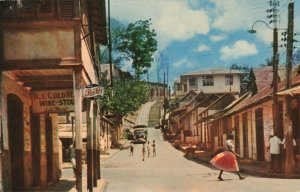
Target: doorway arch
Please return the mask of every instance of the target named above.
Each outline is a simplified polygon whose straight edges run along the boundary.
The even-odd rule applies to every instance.
[[[23,103],[17,95],[13,94],[8,94],[7,99],[7,115],[8,123],[9,143],[10,155],[11,175],[12,191],[19,191],[24,189],[24,143],[23,108]]]

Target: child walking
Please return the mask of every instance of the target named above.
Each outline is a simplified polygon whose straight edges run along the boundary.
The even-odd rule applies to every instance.
[[[150,156],[150,142],[148,140],[147,145],[148,159]]]
[[[143,158],[142,161],[144,161],[145,157],[146,149],[145,148],[145,144],[143,144],[142,150],[142,154]]]
[[[153,156],[156,156],[156,149],[155,144],[155,140],[153,140],[153,145],[152,143],[153,151]]]
[[[134,149],[132,144],[130,147],[130,156],[133,156]]]

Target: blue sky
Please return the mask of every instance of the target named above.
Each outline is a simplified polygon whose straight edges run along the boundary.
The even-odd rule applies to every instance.
[[[126,23],[133,22],[140,20],[152,19],[153,27],[157,33],[158,48],[166,57],[165,62],[168,66],[168,82],[170,86],[173,86],[174,79],[187,72],[208,68],[229,68],[230,64],[246,65],[252,67],[258,66],[266,61],[265,60],[272,57],[272,30],[268,29],[263,23],[258,22],[253,26],[257,33],[252,35],[247,32],[251,28],[253,23],[258,20],[263,20],[268,23],[271,19],[268,19],[266,10],[271,8],[268,0],[163,0],[110,0],[111,8],[111,17],[115,18]],[[281,29],[287,28],[287,13],[289,0],[279,0],[280,4],[278,8],[280,15],[280,21],[277,27]],[[295,0],[295,32],[300,32],[300,22],[298,18],[300,10],[300,0]],[[151,67],[149,75],[150,81],[157,82],[157,72],[156,63],[154,62]],[[280,63],[285,63],[286,48],[279,48],[280,59]],[[163,73],[167,72],[166,68],[159,71],[161,83],[163,79]],[[130,63],[122,68],[125,70],[129,69]],[[279,41],[281,38],[281,31],[279,31]],[[300,41],[300,37],[296,36],[294,38]],[[294,45],[300,47],[299,42]],[[274,27],[271,23],[269,27]]]

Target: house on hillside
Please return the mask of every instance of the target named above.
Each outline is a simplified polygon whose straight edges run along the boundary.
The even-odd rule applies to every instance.
[[[184,95],[190,91],[194,91],[198,92],[202,91],[205,93],[212,93],[216,94],[231,93],[237,97],[240,95],[241,89],[241,80],[247,73],[237,70],[223,69],[202,69],[202,70],[190,72],[180,76],[180,80],[175,81],[174,86],[174,91],[176,96]]]
[[[184,96],[179,99],[173,104],[172,109],[169,114],[170,130],[175,133],[178,132],[178,133],[182,130],[182,126],[180,121],[180,117],[185,114],[187,110],[186,105],[187,104],[191,102],[197,95],[198,94],[194,91],[187,92]]]
[[[221,96],[218,99],[214,100],[210,100],[213,102],[208,102],[204,99],[203,104],[207,105],[207,107],[199,105],[194,111],[196,112],[196,121],[193,122],[195,126],[195,132],[197,132],[198,140],[202,145],[205,149],[211,150],[213,146],[212,133],[211,129],[209,129],[209,122],[215,118],[214,115],[225,108],[232,103],[235,99],[233,95],[229,93],[225,93],[225,94]]]
[[[112,64],[112,66],[109,65],[111,64],[101,64],[100,67],[100,71],[107,74],[107,79],[111,80],[110,79],[110,77],[112,73],[113,79],[114,77],[117,81],[129,79],[133,79],[132,75],[128,72],[126,72],[122,70],[117,66],[114,64]],[[112,72],[111,74],[110,72],[110,68],[111,66],[112,68]]]

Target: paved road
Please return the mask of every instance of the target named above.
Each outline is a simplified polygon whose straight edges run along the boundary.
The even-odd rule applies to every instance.
[[[148,125],[148,120],[151,107],[155,102],[148,102],[144,104],[143,104],[140,110],[139,111],[139,112],[138,116],[136,120],[136,124],[143,124]]]
[[[274,192],[300,192],[300,181],[296,179],[273,179],[253,177],[246,175],[246,179],[240,181],[236,175],[231,173],[225,173],[223,177],[225,181],[217,181],[218,170],[202,165],[186,159],[181,152],[175,149],[167,142],[163,141],[160,130],[149,128],[149,141],[156,140],[157,152],[157,157],[146,157],[145,161],[142,161],[142,144],[138,144],[134,145],[135,149],[133,156],[129,156],[129,150],[123,150],[106,160],[102,168],[102,176],[107,182],[105,190],[107,192],[199,192],[216,192],[220,191],[225,192],[248,192],[263,192],[267,191]]]

